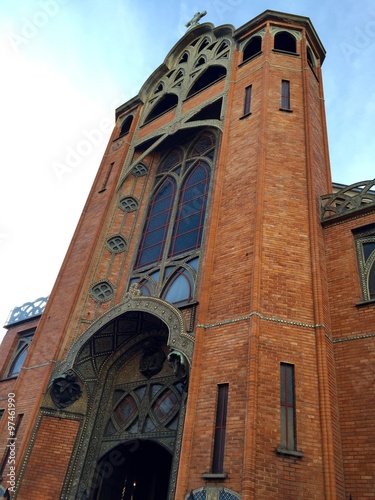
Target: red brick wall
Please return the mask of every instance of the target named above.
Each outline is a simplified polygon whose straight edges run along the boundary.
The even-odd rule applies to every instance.
[[[50,500],[55,500],[59,498],[63,483],[67,470],[79,426],[79,421],[44,416],[41,420],[36,438],[30,456],[17,498],[19,500],[37,499]]]
[[[375,369],[375,356],[374,337],[375,333],[374,324],[375,304],[357,305],[362,299],[357,255],[352,231],[375,221],[375,215],[371,214],[329,226],[325,230],[325,240],[329,286],[330,308],[332,320],[332,338],[334,348],[339,396],[340,425],[346,489],[347,493],[351,493],[354,499],[375,498],[374,467],[375,454],[374,449],[375,422],[373,417],[375,410],[375,393],[374,389]]]

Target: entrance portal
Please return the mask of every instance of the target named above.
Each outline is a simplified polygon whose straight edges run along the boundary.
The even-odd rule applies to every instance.
[[[168,500],[168,489],[172,459],[172,455],[162,446],[152,440],[135,440],[120,445],[108,452],[98,463],[96,481],[97,488],[92,498],[96,500]]]

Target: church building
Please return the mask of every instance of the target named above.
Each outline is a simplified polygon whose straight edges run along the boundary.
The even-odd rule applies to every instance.
[[[0,349],[0,484],[12,500],[344,500],[375,499],[375,180],[360,180],[353,186],[331,184],[322,75],[325,50],[309,18],[267,10],[237,29],[227,24],[216,27],[196,13],[185,33],[133,98],[116,109],[116,124],[50,297],[15,309],[6,324],[7,332]]]

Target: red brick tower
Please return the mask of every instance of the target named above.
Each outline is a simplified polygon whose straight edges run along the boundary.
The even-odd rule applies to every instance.
[[[237,30],[229,25],[198,24],[197,19],[134,98],[116,110],[116,125],[72,242],[18,378],[5,388],[14,392],[24,415],[18,433],[17,498],[114,500],[133,499],[177,500],[294,499],[346,499],[339,415],[339,401],[331,329],[325,250],[318,197],[331,191],[321,66],[326,53],[309,19],[268,10]],[[3,481],[8,467],[3,463]]]

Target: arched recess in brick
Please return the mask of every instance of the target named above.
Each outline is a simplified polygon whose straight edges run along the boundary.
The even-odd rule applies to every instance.
[[[170,366],[166,358],[171,351],[175,360],[191,364],[195,337],[187,333],[183,316],[175,307],[161,299],[141,296],[139,288],[133,285],[124,302],[114,307],[95,322],[71,347],[64,362],[56,368],[52,378],[57,378],[68,372],[73,372],[84,389],[80,409],[84,416],[63,488],[69,498],[87,494],[92,490],[97,464],[110,449],[130,439],[151,439],[172,452],[172,471],[177,471],[185,409],[185,398],[186,382],[179,371]],[[160,366],[155,368],[155,363],[143,365],[145,349],[150,339],[157,345],[155,351],[159,357]],[[168,398],[168,406],[175,405],[174,414],[166,412],[164,402]],[[177,472],[172,472],[170,490],[175,488]],[[134,414],[128,414],[132,403]],[[70,408],[76,408],[77,402]]]

